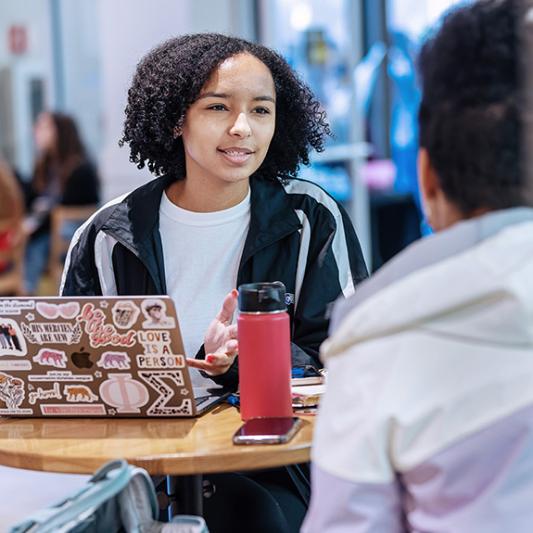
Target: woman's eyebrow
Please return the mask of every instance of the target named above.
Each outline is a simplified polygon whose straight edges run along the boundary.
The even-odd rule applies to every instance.
[[[225,93],[210,92],[206,92],[201,94],[198,98],[198,100],[211,97],[216,98],[226,99],[231,97],[231,94]],[[259,96],[253,97],[253,101],[269,101],[275,104],[275,98],[271,96],[267,95],[263,95]]]

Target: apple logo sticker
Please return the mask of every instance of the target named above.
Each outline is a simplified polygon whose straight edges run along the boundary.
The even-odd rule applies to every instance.
[[[76,367],[80,369],[84,368],[89,369],[95,364],[90,360],[90,353],[85,351],[83,346],[79,352],[73,352],[71,358],[73,363]]]

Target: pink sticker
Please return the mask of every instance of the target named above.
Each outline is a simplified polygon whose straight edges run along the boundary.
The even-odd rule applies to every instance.
[[[44,415],[60,416],[58,415],[71,416],[75,415],[82,416],[86,416],[105,415],[106,411],[104,405],[101,404],[87,405],[78,404],[74,405],[50,404],[40,405],[41,413]]]
[[[79,303],[75,302],[71,302],[59,304],[53,304],[45,302],[36,302],[36,310],[44,317],[48,319],[55,319],[59,317],[66,319],[71,319],[75,317],[79,312],[80,308]]]
[[[52,366],[58,368],[66,368],[67,359],[66,352],[52,349],[43,348],[39,350],[38,354],[34,356],[32,360],[44,366]]]
[[[100,385],[99,392],[102,399],[105,403],[116,408],[118,413],[140,413],[140,407],[145,405],[149,399],[149,394],[146,386],[137,380],[133,379],[131,374],[125,373],[124,374],[108,373],[108,379]]]
[[[106,369],[130,369],[131,360],[128,354],[124,352],[107,351],[103,352],[100,358],[96,364],[99,367]]]
[[[89,342],[91,347],[95,348],[109,345],[123,347],[132,347],[135,343],[136,332],[133,329],[125,333],[118,333],[114,325],[104,323],[105,319],[105,313],[100,309],[95,308],[94,304],[90,303],[85,303],[82,309],[81,315],[77,317],[78,323],[84,323],[85,332],[89,337]]]

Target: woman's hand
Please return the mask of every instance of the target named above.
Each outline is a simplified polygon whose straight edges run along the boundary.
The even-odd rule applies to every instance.
[[[225,298],[220,311],[216,317],[209,326],[205,335],[204,340],[205,359],[194,359],[188,358],[187,362],[190,367],[201,369],[211,376],[221,375],[228,371],[236,357],[238,352],[237,329],[237,324],[231,324],[234,313],[237,307],[237,301],[238,291],[233,289]]]

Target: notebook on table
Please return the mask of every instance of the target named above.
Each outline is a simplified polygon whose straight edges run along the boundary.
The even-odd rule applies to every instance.
[[[206,387],[193,387],[186,361],[176,312],[172,299],[166,296],[154,297],[48,297],[0,298],[0,416],[39,417],[184,417],[197,416],[223,400],[228,394],[212,382]]]

